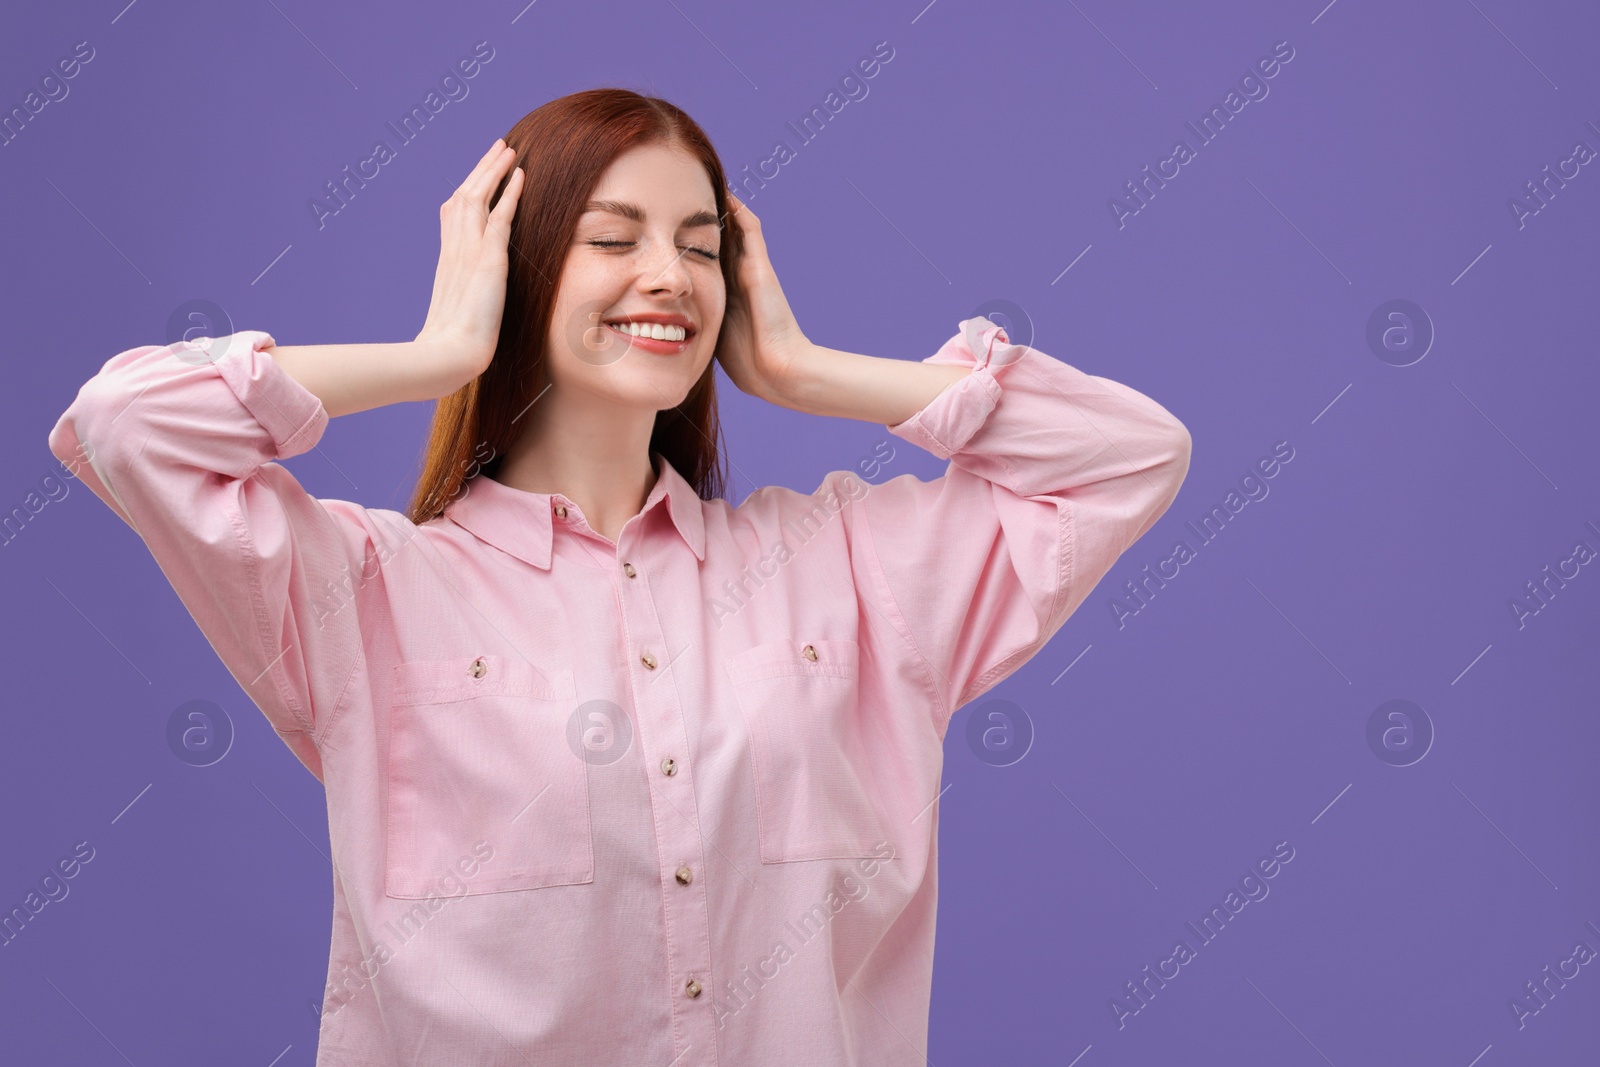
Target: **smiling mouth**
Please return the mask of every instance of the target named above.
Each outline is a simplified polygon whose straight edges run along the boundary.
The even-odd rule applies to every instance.
[[[685,326],[625,320],[611,320],[603,323],[606,330],[624,340],[627,350],[665,356],[679,355],[688,352],[698,333],[692,326]]]
[[[682,343],[694,337],[696,333],[693,327],[646,322],[638,322],[627,320],[614,320],[603,323],[607,328],[628,338],[650,340],[672,344]]]

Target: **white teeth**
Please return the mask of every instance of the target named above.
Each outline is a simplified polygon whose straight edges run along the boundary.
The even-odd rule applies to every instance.
[[[687,336],[686,330],[678,326],[647,323],[619,322],[607,324],[615,329],[633,336],[642,336],[658,340],[675,341],[684,341]]]

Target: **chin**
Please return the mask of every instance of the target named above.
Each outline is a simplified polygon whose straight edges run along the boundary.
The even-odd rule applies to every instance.
[[[694,383],[677,377],[663,376],[654,380],[641,379],[622,389],[608,391],[608,396],[620,406],[643,408],[655,411],[664,410],[681,405],[688,395]]]
[[[630,381],[627,391],[643,402],[652,403],[658,408],[680,404],[694,387],[705,368],[699,368],[692,375],[687,364],[672,368],[658,366]]]

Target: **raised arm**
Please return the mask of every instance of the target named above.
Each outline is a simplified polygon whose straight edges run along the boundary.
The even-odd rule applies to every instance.
[[[1121,554],[1149,529],[1172,502],[1188,470],[1191,442],[1186,427],[1156,401],[1118,382],[1086,373],[1026,345],[1012,344],[1002,328],[983,318],[970,319],[933,355],[916,362],[857,354],[813,345],[798,327],[775,275],[759,221],[736,197],[730,200],[744,239],[738,299],[730,298],[723,368],[740,389],[778,404],[810,413],[873,421],[950,463],[945,475],[928,483],[904,474],[858,493],[851,472],[832,472],[823,487],[855,502],[845,517],[861,610],[892,625],[926,683],[933,722],[941,737],[954,711],[1006,678],[1049,640]]]
[[[427,318],[413,342],[362,344],[275,346],[271,352],[277,365],[319,399],[330,418],[395,403],[435,399],[452,393],[485,371],[494,354],[503,307],[507,272],[507,233],[522,188],[523,170],[518,167],[507,180],[504,194],[489,208],[493,193],[516,154],[499,139],[441,208],[441,250]]]
[[[929,358],[915,363],[827,350],[802,361],[792,396],[817,398],[816,410],[883,421],[889,431],[950,462],[945,474],[930,482],[905,474],[868,488],[846,522],[860,562],[856,584],[865,609],[893,623],[928,685],[935,727],[942,732],[953,712],[999,683],[1045,646],[1123,552],[1150,528],[1173,501],[1189,467],[1191,440],[1184,425],[1156,401],[1120,383],[1089,374],[1029,346],[1010,344],[1002,327],[974,317]],[[933,369],[957,373],[956,379],[914,413],[897,421],[909,397],[920,396]]]
[[[342,699],[364,667],[363,604],[381,596],[381,562],[415,533],[401,517],[344,501],[315,499],[277,462],[315,447],[331,415],[446,395],[472,379],[491,359],[504,297],[505,233],[521,178],[513,177],[491,215],[485,199],[512,157],[496,148],[441,211],[441,257],[428,319],[415,341],[398,344],[279,346],[262,330],[130,348],[111,357],[82,387],[49,433],[49,449],[140,536],[219,657],[301,761],[321,779],[321,745]]]

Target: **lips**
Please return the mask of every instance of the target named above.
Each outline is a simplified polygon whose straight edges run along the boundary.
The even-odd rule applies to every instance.
[[[606,328],[624,341],[629,348],[662,355],[674,355],[687,351],[694,338],[692,327],[684,327],[686,334],[685,338],[681,340],[658,339],[647,336],[630,334],[616,323],[630,320],[617,320],[606,322]]]
[[[697,329],[692,321],[686,316],[674,314],[656,313],[642,313],[603,320],[604,325],[611,327],[625,326],[630,323],[642,326],[649,325],[674,326],[681,328],[685,331],[685,340],[691,339],[697,334]],[[623,329],[618,331],[626,335],[627,331]]]

